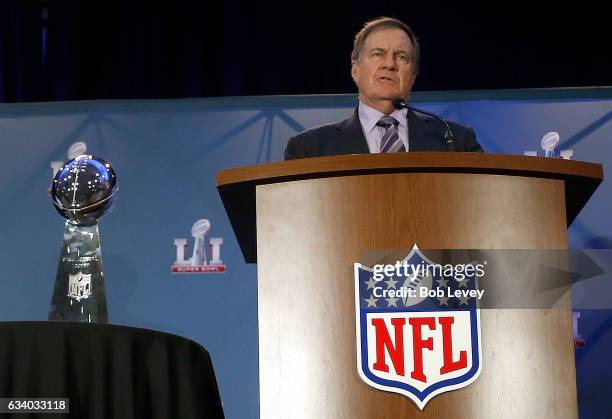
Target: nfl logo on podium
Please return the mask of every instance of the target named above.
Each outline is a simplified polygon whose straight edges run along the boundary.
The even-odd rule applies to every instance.
[[[381,390],[398,393],[408,397],[422,410],[433,397],[441,393],[465,387],[476,380],[481,370],[480,318],[477,299],[473,295],[477,287],[476,276],[466,277],[461,281],[440,274],[440,269],[432,269],[436,264],[423,255],[415,244],[409,255],[395,266],[403,267],[384,274],[355,262],[355,287],[357,366],[359,375],[368,385]]]

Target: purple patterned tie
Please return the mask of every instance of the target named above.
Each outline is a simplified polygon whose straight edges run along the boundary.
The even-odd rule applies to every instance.
[[[398,129],[399,121],[392,117],[388,116],[383,116],[377,123],[376,125],[385,128],[385,132],[381,140],[380,151],[381,153],[394,152],[398,151],[402,146],[401,142],[399,139]]]

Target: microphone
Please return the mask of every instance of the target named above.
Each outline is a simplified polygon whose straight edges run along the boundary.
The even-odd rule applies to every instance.
[[[447,121],[434,113],[433,113],[416,108],[407,104],[404,99],[400,98],[395,98],[392,102],[394,109],[400,110],[405,108],[413,111],[419,113],[424,114],[430,116],[439,121],[443,124],[445,128],[444,139],[446,141],[448,152],[455,152],[455,138],[453,134]]]

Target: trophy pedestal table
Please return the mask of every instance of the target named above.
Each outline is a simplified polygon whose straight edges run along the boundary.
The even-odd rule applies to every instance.
[[[69,398],[69,414],[48,414],[49,418],[108,419],[166,419],[170,418],[193,419],[218,419],[224,416],[210,356],[202,346],[190,340],[166,333],[130,327],[68,322],[2,322],[0,328],[0,398]]]

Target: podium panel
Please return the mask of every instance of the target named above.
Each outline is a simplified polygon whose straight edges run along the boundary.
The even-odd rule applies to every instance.
[[[481,309],[482,370],[480,376],[469,386],[437,395],[421,410],[406,396],[375,389],[362,381],[357,371],[354,262],[372,266],[373,251],[404,251],[406,256],[415,244],[421,249],[566,249],[567,229],[604,177],[601,165],[555,159],[474,153],[393,153],[382,155],[353,155],[299,160],[223,170],[217,175],[217,186],[246,260],[258,263],[260,418],[398,419],[417,418],[456,419],[525,418],[576,419],[578,415],[570,296],[568,292],[552,309]]]
[[[432,418],[480,419],[529,417],[548,418],[577,418],[577,400],[570,310],[507,310],[493,309],[481,311],[483,359],[482,375],[466,388],[435,396],[421,412],[409,398],[368,387],[358,375],[356,366],[353,262],[363,262],[368,250],[406,249],[406,254],[416,242],[421,249],[515,249],[566,248],[564,183],[558,180],[478,174],[420,174],[410,173],[326,178],[257,186],[257,231],[261,418],[327,418],[331,419]]]

